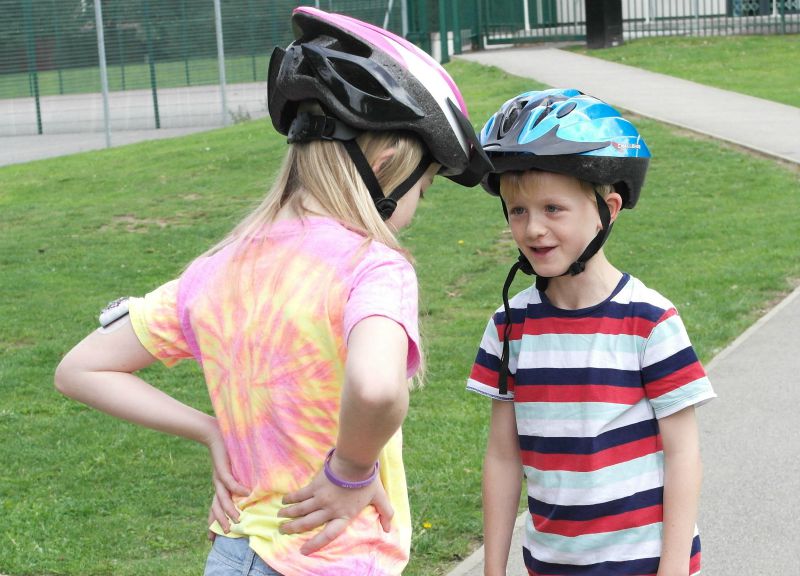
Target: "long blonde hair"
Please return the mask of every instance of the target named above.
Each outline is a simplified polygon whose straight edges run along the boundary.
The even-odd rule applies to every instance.
[[[273,222],[281,209],[288,205],[300,216],[314,213],[302,203],[305,196],[312,198],[321,206],[325,214],[339,220],[342,224],[372,240],[377,240],[409,257],[400,246],[393,231],[381,218],[365,184],[342,144],[338,141],[317,140],[306,143],[290,145],[281,167],[269,191],[261,203],[230,232],[227,237],[206,253],[212,254],[225,246],[248,241]],[[388,150],[395,151],[381,163],[376,175],[382,189],[391,191],[408,177],[417,167],[423,156],[423,146],[414,135],[401,132],[365,132],[356,139],[369,163],[374,166],[382,154]]]

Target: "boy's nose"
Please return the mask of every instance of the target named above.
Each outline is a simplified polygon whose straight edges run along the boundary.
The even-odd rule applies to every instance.
[[[528,221],[526,229],[526,233],[529,238],[537,238],[542,236],[547,233],[547,229],[544,225],[539,219],[534,217],[530,217]]]

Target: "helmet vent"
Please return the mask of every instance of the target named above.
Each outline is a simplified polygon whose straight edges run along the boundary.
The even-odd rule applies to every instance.
[[[573,102],[569,102],[560,108],[556,115],[558,119],[562,118],[567,115],[575,109],[578,103]]]
[[[334,70],[352,86],[365,93],[382,98],[389,98],[390,96],[382,85],[378,82],[366,71],[360,66],[352,61],[341,59],[334,57],[329,57],[329,61]]]
[[[518,102],[505,116],[499,129],[498,137],[501,137],[508,133],[510,129],[514,126],[520,115],[520,111],[522,107]]]

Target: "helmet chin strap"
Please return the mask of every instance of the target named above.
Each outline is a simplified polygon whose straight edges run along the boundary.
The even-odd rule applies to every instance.
[[[287,139],[288,143],[300,143],[319,139],[340,141],[344,146],[366,186],[379,214],[384,221],[388,220],[394,212],[398,202],[419,180],[424,174],[432,163],[433,159],[428,153],[424,154],[415,170],[388,195],[384,195],[382,188],[372,168],[355,139],[361,133],[331,116],[323,114],[299,113],[293,121],[290,127]]]
[[[499,394],[503,395],[507,394],[508,388],[509,367],[508,365],[512,322],[508,294],[511,285],[518,269],[529,275],[536,275],[535,288],[543,293],[547,288],[550,277],[544,277],[537,274],[530,263],[520,250],[518,260],[511,268],[504,284],[502,293],[505,319],[504,335],[500,369],[498,379]],[[587,263],[601,248],[609,236],[612,226],[610,211],[603,197],[595,190],[595,197],[599,211],[602,228],[575,262],[573,262],[561,276],[569,275],[574,276],[584,271]],[[501,198],[503,210],[508,221],[508,215],[505,203]]]
[[[385,196],[381,186],[372,168],[355,140],[346,140],[342,142],[345,148],[367,187],[374,203],[381,217],[385,221],[391,217],[397,206],[397,202],[415,185],[428,169],[433,160],[428,154],[423,155],[418,165],[412,173],[389,194]]]

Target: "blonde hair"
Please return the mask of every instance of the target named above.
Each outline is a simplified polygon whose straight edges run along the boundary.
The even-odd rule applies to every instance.
[[[506,202],[512,202],[528,189],[540,184],[544,171],[533,169],[522,171],[511,171],[501,174],[500,179],[500,189],[502,198]],[[614,191],[613,185],[609,184],[596,184],[572,177],[578,182],[582,190],[591,197],[593,198],[596,191],[601,197],[606,198],[608,194]]]
[[[243,249],[263,233],[276,218],[282,208],[289,206],[301,217],[316,213],[304,204],[306,197],[315,200],[324,214],[334,218],[348,228],[365,237],[365,246],[371,241],[376,240],[399,252],[413,264],[412,258],[400,245],[393,230],[380,216],[362,178],[341,142],[328,140],[315,140],[307,143],[290,145],[287,153],[272,185],[261,203],[248,215],[221,241],[203,255],[211,255],[232,244],[236,250]],[[381,162],[375,174],[383,192],[393,190],[410,176],[420,163],[425,150],[421,142],[409,132],[365,132],[356,139],[371,167]],[[412,384],[421,387],[425,378],[425,366],[422,341],[417,344],[421,363]],[[388,150],[394,150],[388,157],[383,157]]]

